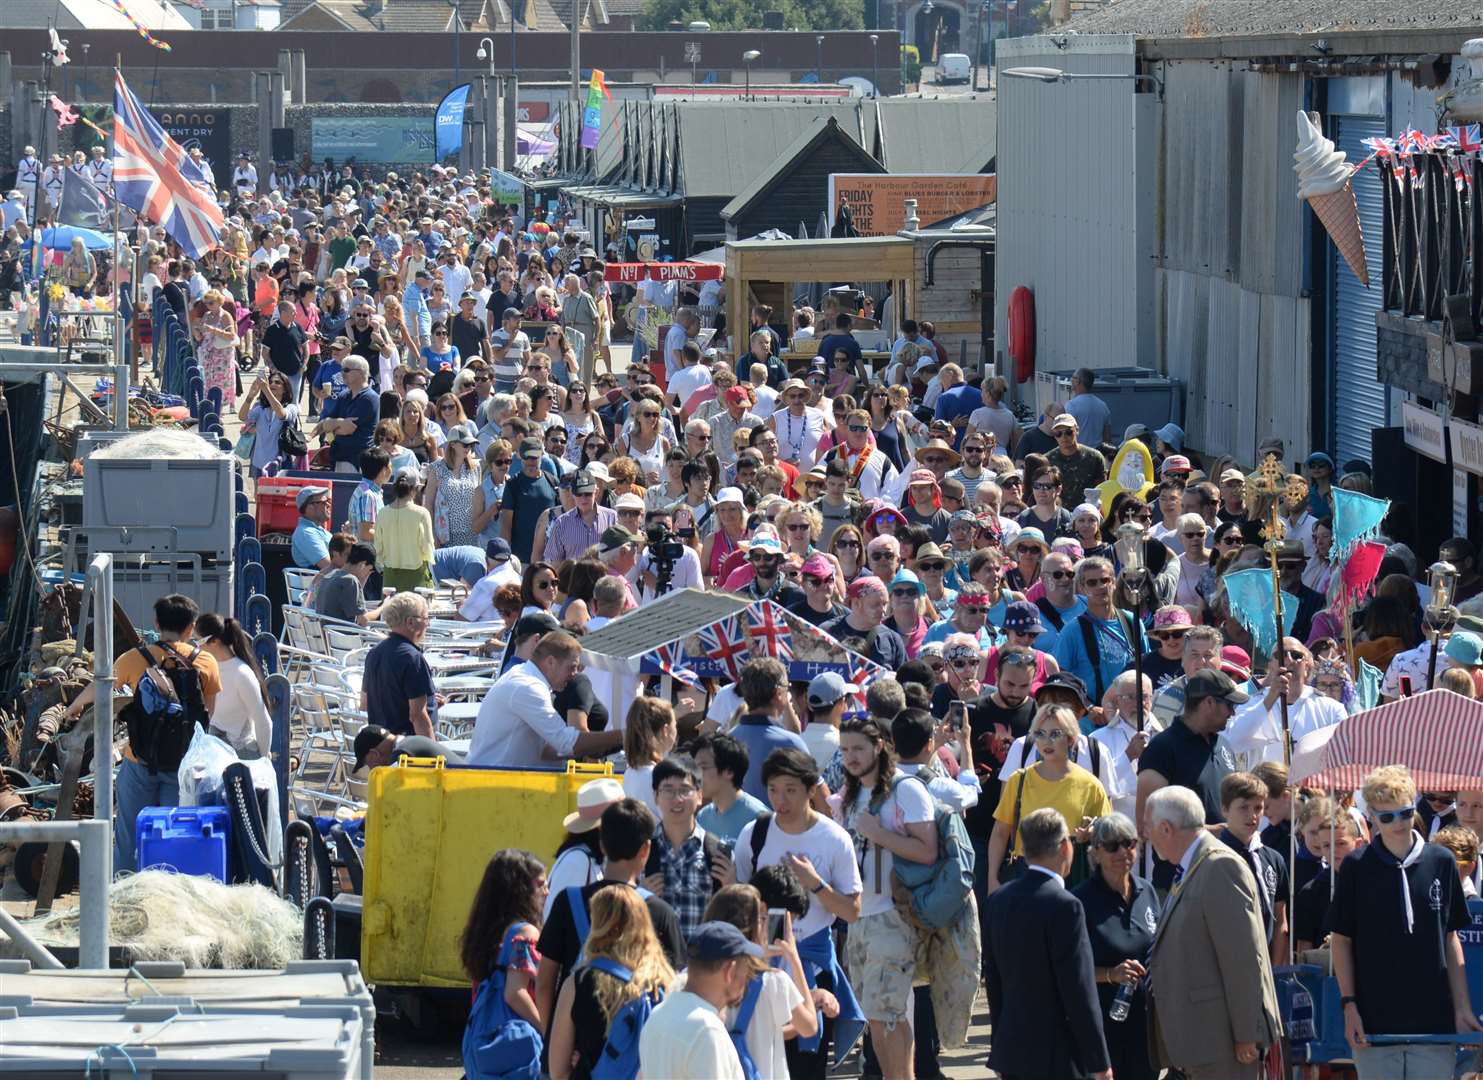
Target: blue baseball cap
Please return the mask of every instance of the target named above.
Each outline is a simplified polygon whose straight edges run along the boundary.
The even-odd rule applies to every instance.
[[[763,949],[746,938],[737,927],[727,922],[712,921],[700,924],[688,939],[688,956],[691,961],[716,962],[748,956],[760,959],[764,957]]]
[[[487,561],[508,561],[512,556],[512,550],[509,542],[500,537],[489,539],[485,547],[485,557]]]

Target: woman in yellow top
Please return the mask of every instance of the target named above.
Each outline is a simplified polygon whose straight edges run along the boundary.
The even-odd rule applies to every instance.
[[[376,517],[375,538],[378,566],[382,573],[383,585],[403,592],[433,585],[431,567],[434,551],[434,534],[431,516],[428,510],[416,503],[415,496],[420,483],[417,469],[405,468],[398,472],[393,482],[393,499],[380,510]]]
[[[1001,870],[1007,851],[1023,854],[1017,824],[1033,811],[1048,807],[1056,808],[1072,828],[1081,852],[1089,839],[1092,821],[1112,811],[1108,795],[1095,775],[1069,759],[1080,731],[1074,712],[1063,705],[1044,705],[1037,711],[1029,732],[1041,759],[1014,774],[1003,786],[986,855],[988,892],[992,892],[999,887]]]

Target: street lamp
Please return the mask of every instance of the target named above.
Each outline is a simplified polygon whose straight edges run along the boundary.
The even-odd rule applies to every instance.
[[[981,53],[984,59],[987,73],[986,89],[992,89],[993,25],[993,10],[991,0],[984,0],[979,8],[979,32],[975,44],[973,78],[973,89],[977,89],[977,68]],[[985,15],[988,21],[987,47],[985,47],[982,32]]]
[[[1163,98],[1164,84],[1157,76],[1145,73],[1074,73],[1055,68],[1037,67],[1019,67],[1004,70],[1001,74],[1009,77],[1030,79],[1048,83],[1101,80],[1121,80],[1148,81],[1155,85],[1158,96]]]
[[[878,35],[873,33],[869,35],[869,40],[872,47],[872,98],[878,97]]]
[[[825,39],[823,34],[818,34],[815,36],[816,46],[816,71],[817,81],[822,84],[823,80],[822,65],[822,46]]]
[[[1459,571],[1451,564],[1445,561],[1438,561],[1428,568],[1428,582],[1431,594],[1424,613],[1431,640],[1426,689],[1433,688],[1440,635],[1456,622],[1459,613],[1452,603]]]
[[[89,56],[90,44],[84,41],[81,46],[84,68],[83,85],[78,99],[82,101],[87,101],[87,94],[89,78]]]
[[[750,81],[751,67],[752,63],[760,58],[761,52],[755,49],[745,51],[742,56],[746,68],[745,83],[745,100],[751,100]]]
[[[1129,521],[1118,527],[1115,534],[1114,552],[1126,590],[1132,596],[1134,629],[1127,634],[1134,658],[1136,710],[1136,730],[1143,731],[1144,709],[1142,656],[1137,627],[1141,625],[1141,612],[1143,589],[1148,573],[1145,558],[1144,528],[1141,524]]]

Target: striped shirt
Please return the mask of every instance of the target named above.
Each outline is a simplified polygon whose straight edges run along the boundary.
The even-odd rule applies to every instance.
[[[594,522],[590,525],[583,521],[580,511],[574,508],[559,516],[551,527],[548,542],[543,554],[545,560],[555,565],[565,560],[579,558],[584,551],[598,543],[603,531],[617,523],[616,511],[600,506],[595,508],[596,514]]]
[[[351,496],[348,508],[348,531],[359,540],[359,526],[363,523],[375,524],[376,518],[385,503],[381,487],[372,481],[363,479]]]

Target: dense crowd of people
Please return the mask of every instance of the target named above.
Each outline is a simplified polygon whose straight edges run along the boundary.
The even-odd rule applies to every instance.
[[[1397,507],[1380,528],[1386,551],[1373,596],[1350,614],[1333,599],[1333,490],[1371,491],[1370,465],[1314,452],[1300,459],[1308,500],[1283,509],[1278,571],[1297,616],[1277,647],[1261,651],[1223,587],[1229,573],[1266,565],[1271,516],[1251,497],[1252,468],[1291,449],[1274,437],[1246,464],[1194,454],[1177,424],[1116,430],[1090,369],[1021,424],[1003,378],[964,372],[924,323],[900,317],[886,358],[867,359],[851,330],[875,325],[857,292],[827,292],[818,309],[723,311],[717,292],[646,280],[624,306],[588,237],[557,214],[524,217],[484,199],[479,178],[438,168],[375,179],[332,168],[232,199],[221,248],[194,262],[147,235],[144,278],[191,328],[207,383],[239,412],[255,478],[309,466],[360,478],[342,523],[325,488],[299,490],[293,562],[318,572],[305,603],[325,617],[386,627],[364,664],[368,725],[356,739],[357,768],[420,752],[511,769],[622,753],[623,775],[584,786],[552,865],[512,848],[491,859],[463,938],[463,961],[478,990],[463,1053],[470,1076],[495,1075],[491,1060],[514,1052],[555,1077],[593,1077],[608,1059],[640,1063],[645,1076],[820,1077],[863,1036],[867,1075],[937,1076],[939,1049],[963,1044],[980,984],[986,988],[994,1035],[988,1064],[1005,1077],[1256,1077],[1281,1035],[1271,968],[1297,947],[1331,951],[1361,1077],[1431,1076],[1437,1048],[1367,1047],[1365,1032],[1424,1035],[1474,1030],[1456,937],[1478,888],[1483,791],[1417,792],[1404,769],[1378,769],[1357,793],[1289,785],[1283,746],[1361,709],[1367,668],[1380,672],[1379,701],[1440,686],[1470,699],[1483,693],[1483,582],[1473,541],[1455,536],[1437,554],[1456,568],[1457,619],[1428,638],[1413,521]],[[887,671],[862,687],[833,672],[796,682],[780,660],[757,657],[695,699],[665,700],[646,679],[582,669],[582,638],[669,591],[689,586],[774,602]],[[462,581],[460,616],[489,626],[501,660],[464,754],[438,746],[436,679],[419,647],[429,623],[422,587]],[[159,613],[167,644],[206,625],[174,609]],[[1149,462],[1134,482],[1119,464],[1132,450]]]

